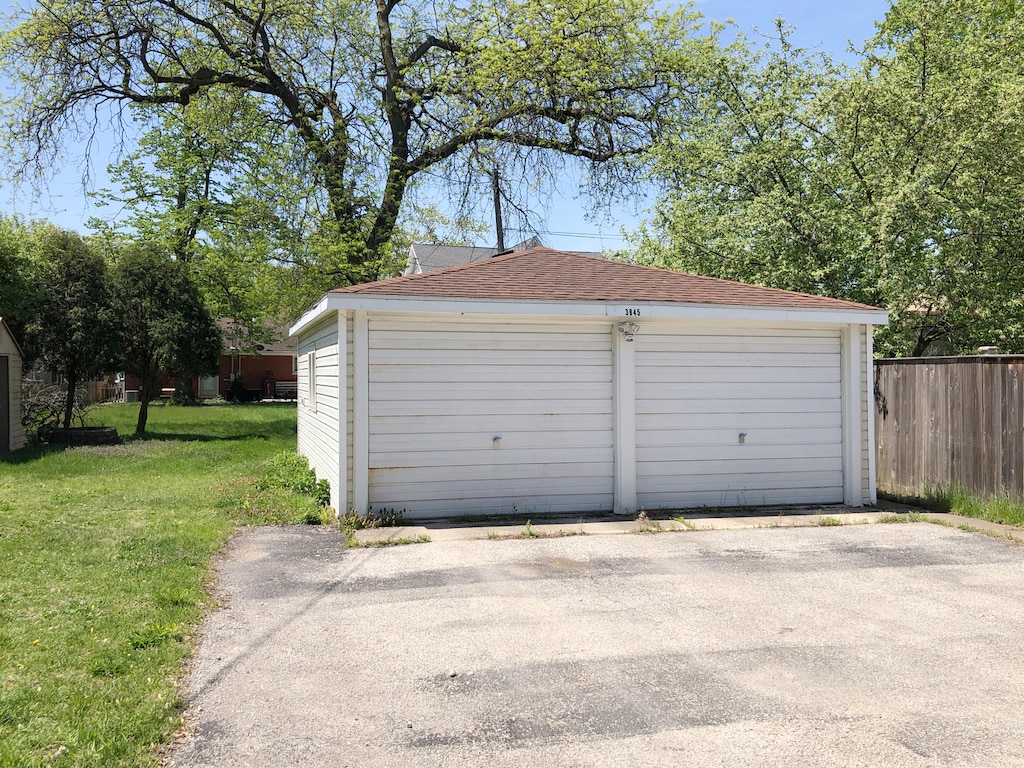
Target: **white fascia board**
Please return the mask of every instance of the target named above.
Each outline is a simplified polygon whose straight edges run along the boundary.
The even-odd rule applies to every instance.
[[[530,315],[629,318],[645,319],[695,319],[780,322],[806,322],[820,324],[844,324],[883,325],[888,323],[888,312],[884,310],[858,310],[754,307],[744,306],[647,302],[624,303],[586,302],[543,302],[528,300],[485,299],[415,298],[345,294],[327,294],[316,307],[301,318],[292,334],[305,327],[326,310],[363,310],[367,311]]]
[[[333,311],[334,307],[328,307],[331,294],[325,294],[317,303],[303,314],[289,330],[289,336],[296,336],[316,322],[326,311]]]

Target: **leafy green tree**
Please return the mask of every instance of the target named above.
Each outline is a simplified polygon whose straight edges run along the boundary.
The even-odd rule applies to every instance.
[[[29,334],[29,327],[37,314],[40,298],[39,285],[33,277],[33,264],[26,256],[23,249],[27,228],[17,219],[0,215],[0,314],[10,327],[23,351],[26,365],[31,365],[38,353],[35,341]]]
[[[851,225],[856,205],[845,188],[845,168],[838,161],[830,109],[832,95],[841,82],[842,72],[825,56],[812,56],[791,45],[780,21],[776,37],[757,49],[742,38],[723,52],[714,62],[711,87],[695,96],[690,107],[697,117],[669,133],[656,150],[657,175],[662,191],[653,222],[639,233],[637,256],[646,263],[780,288],[867,300],[877,299],[875,278],[857,251],[857,228]]]
[[[1024,224],[1019,213],[1024,207],[1024,10],[1019,3],[1000,0],[902,0],[894,4],[866,49],[860,73],[836,97],[837,118],[848,162],[850,184],[858,189],[866,255],[877,262],[881,285],[893,322],[879,339],[885,352],[921,354],[934,348],[970,352],[982,344],[997,344],[1007,351],[1024,352]]]
[[[148,244],[127,245],[117,256],[113,269],[113,296],[120,320],[119,359],[124,370],[141,381],[140,401],[141,405],[135,434],[145,433],[149,402],[158,396],[162,375],[167,374],[180,380],[217,373],[221,344],[220,334],[195,285],[188,276],[185,266],[166,253]]]
[[[859,67],[848,71],[789,46],[784,34],[766,49],[738,45],[719,58],[714,88],[696,104],[703,117],[658,150],[658,174],[664,188],[657,218],[640,236],[636,258],[692,271],[875,304],[890,309],[891,324],[877,333],[876,348],[891,355],[973,351],[978,345],[995,343],[1007,351],[1024,351],[1024,225],[1019,214],[1024,196],[1024,8],[1001,0],[898,0],[867,44]]]
[[[303,254],[301,225],[293,228],[291,223],[307,220],[302,194],[295,192],[295,177],[285,180],[282,169],[286,161],[275,142],[260,139],[259,117],[251,98],[221,90],[209,93],[208,102],[217,101],[216,110],[211,104],[162,107],[156,113],[160,119],[138,138],[138,147],[109,169],[117,190],[104,190],[94,194],[100,205],[118,205],[117,224],[96,220],[90,224],[110,237],[130,237],[156,244],[172,253],[177,261],[185,264],[215,316],[252,326],[254,318],[274,324],[282,314],[281,308],[296,303],[306,305],[315,297],[303,295],[297,302],[283,292],[266,294],[257,287],[277,276],[280,266],[295,267],[304,279],[306,264],[292,255]],[[142,119],[148,114],[136,108]]]
[[[62,422],[65,429],[71,426],[74,413],[76,389],[80,384],[112,370],[116,340],[112,324],[113,318],[106,264],[103,257],[76,234],[48,225],[39,225],[29,232],[25,249],[33,264],[32,276],[37,294],[34,317],[28,322],[28,333],[39,352],[39,360],[44,366],[61,374],[65,378],[67,393]]]
[[[253,144],[285,159],[271,164],[274,173],[286,173],[304,211],[315,213],[299,227],[319,269],[337,284],[378,276],[394,258],[389,246],[408,191],[424,173],[452,179],[473,149],[487,145],[501,163],[526,162],[538,172],[557,173],[566,157],[586,162],[593,187],[607,190],[606,179],[627,180],[637,168],[617,161],[641,155],[650,145],[668,111],[687,95],[691,77],[699,75],[711,41],[697,35],[699,16],[689,9],[659,12],[646,0],[373,0],[206,0],[185,4],[172,0],[58,0],[22,13],[0,45],[0,60],[15,86],[15,96],[6,103],[10,132],[26,163],[45,166],[70,129],[95,132],[97,104],[138,105],[159,125],[169,105],[216,115],[227,93],[244,99],[253,119],[231,127]],[[216,119],[194,120],[208,139]]]

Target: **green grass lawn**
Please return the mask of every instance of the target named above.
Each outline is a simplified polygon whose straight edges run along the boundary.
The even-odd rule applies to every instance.
[[[197,624],[212,606],[207,589],[211,558],[238,524],[301,520],[316,515],[316,505],[309,498],[278,487],[256,490],[274,456],[295,449],[296,406],[262,404],[249,406],[152,407],[146,439],[128,439],[124,445],[61,450],[29,448],[0,458],[0,766],[149,766],[158,763],[158,751],[182,725],[181,686],[182,663],[191,650]],[[94,422],[116,426],[123,436],[132,434],[138,405],[107,405],[90,412]]]

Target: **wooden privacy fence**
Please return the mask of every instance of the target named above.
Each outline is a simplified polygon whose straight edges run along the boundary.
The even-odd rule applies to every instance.
[[[983,495],[1007,494],[1024,497],[1024,356],[996,355],[984,356],[875,360],[875,380],[877,480],[879,492],[902,496],[921,496],[931,488],[961,487]]]

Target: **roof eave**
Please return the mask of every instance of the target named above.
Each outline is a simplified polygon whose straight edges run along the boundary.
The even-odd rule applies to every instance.
[[[342,310],[356,310],[406,312],[447,312],[481,314],[499,314],[625,318],[638,319],[707,319],[881,325],[888,323],[888,312],[880,309],[862,309],[854,307],[825,308],[645,301],[615,301],[545,300],[501,298],[473,298],[389,296],[345,293],[329,293],[313,308],[303,316],[291,330],[292,335],[297,335],[315,323],[327,312]]]

